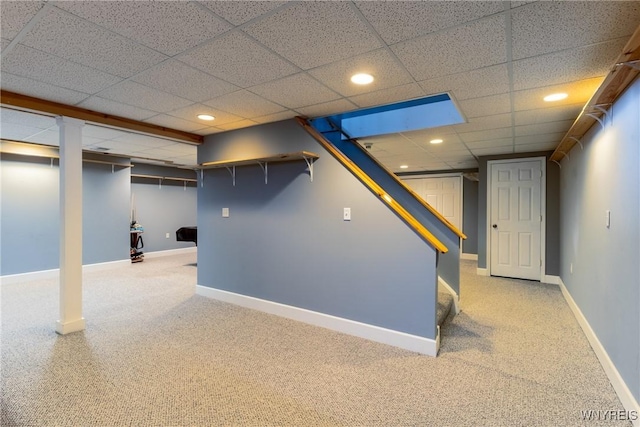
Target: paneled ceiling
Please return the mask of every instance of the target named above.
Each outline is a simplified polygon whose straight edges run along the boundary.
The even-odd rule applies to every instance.
[[[373,154],[393,171],[406,164],[408,171],[476,168],[478,156],[554,149],[612,66],[623,47],[640,22],[640,2],[509,1],[345,1],[341,2],[223,1],[1,1],[1,61],[0,87],[4,90],[203,135],[286,119],[297,115],[322,116],[449,91],[468,122],[446,127],[368,138]],[[196,165],[195,147],[166,139],[93,125],[84,128],[85,149],[167,161],[180,165]],[[1,108],[1,138],[57,145],[58,137],[54,118]],[[368,72],[376,78],[370,86],[356,86],[348,80],[355,72]],[[567,92],[567,99],[547,104],[541,98],[554,92]],[[217,118],[207,123],[195,117],[204,112]],[[444,139],[441,145],[428,144],[434,138]]]

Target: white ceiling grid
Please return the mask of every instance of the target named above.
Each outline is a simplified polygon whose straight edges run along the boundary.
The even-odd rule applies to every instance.
[[[371,138],[373,154],[395,172],[405,163],[410,171],[476,168],[478,156],[554,149],[601,81],[640,20],[640,2],[454,1],[313,1],[1,1],[0,6],[1,53],[0,86],[6,90],[203,135],[286,119],[297,115],[322,116],[445,92],[453,96],[467,122],[442,128]],[[195,147],[160,138],[88,125],[84,129],[86,148],[189,165],[196,164]],[[0,137],[57,145],[57,131],[54,119],[2,109]],[[355,86],[348,81],[354,72],[370,72],[377,79],[369,86]],[[552,105],[541,101],[543,95],[560,91],[570,93],[568,99]],[[202,112],[216,116],[215,122],[204,122],[195,117]],[[436,147],[427,142],[437,136],[446,141]]]

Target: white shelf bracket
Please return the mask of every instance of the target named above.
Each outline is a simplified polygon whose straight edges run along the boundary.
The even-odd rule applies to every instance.
[[[562,154],[563,154],[563,156],[569,159],[570,158],[568,153],[566,153],[562,151],[557,151]]]
[[[560,169],[563,167],[561,165],[558,161],[554,160],[550,160],[553,162],[557,164]]]
[[[621,66],[621,65],[630,67],[636,69],[636,70],[640,70],[640,60],[635,60],[631,61],[623,62],[616,64],[616,66]]]
[[[303,157],[308,167],[309,171],[310,178],[310,182],[313,182],[313,171],[314,159],[309,157]]]
[[[234,166],[230,167],[226,167],[227,171],[231,174],[232,178],[232,183],[234,187],[236,184],[236,167]]]
[[[258,161],[258,163],[263,170],[265,179],[265,184],[269,183],[268,182],[268,162],[262,162]]]
[[[200,169],[200,183],[201,189],[204,185],[204,169]]]
[[[572,136],[570,136],[567,138],[574,140],[578,145],[579,143],[580,148],[583,149],[584,149],[583,145],[580,140],[580,139],[577,138]]]

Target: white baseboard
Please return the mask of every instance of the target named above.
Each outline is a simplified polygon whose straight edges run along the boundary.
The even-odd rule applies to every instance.
[[[56,333],[63,335],[84,330],[85,328],[85,318],[81,318],[74,321],[63,323],[59,320],[57,321],[56,326]]]
[[[461,253],[461,257],[460,258],[464,260],[472,260],[476,261],[478,260],[478,256],[477,254],[465,253]]]
[[[444,287],[451,294],[453,298],[454,307],[456,315],[460,313],[460,298],[458,293],[443,279],[439,276],[438,277],[438,283]]]
[[[197,252],[197,247],[195,246],[191,247],[175,249],[159,251],[148,252],[144,252],[145,259],[169,256]]]
[[[478,266],[477,271],[477,275],[482,276],[488,276],[490,275],[488,269],[486,268],[479,268]]]
[[[560,285],[560,277],[558,276],[547,275],[543,275],[541,279],[541,282],[544,283],[558,285]]]
[[[635,411],[635,414],[640,414],[640,405],[629,389],[594,332],[590,325],[566,288],[561,278],[559,278],[559,285],[563,295],[583,331],[609,379],[622,404],[627,411]],[[632,422],[635,427],[640,427],[640,417]]]
[[[36,280],[42,280],[55,279],[59,278],[59,268],[54,269],[31,272],[10,275],[0,276],[0,283],[7,284],[21,283]],[[131,264],[130,259],[83,265],[83,273],[108,270],[113,268],[126,266]]]
[[[439,349],[439,336],[434,339],[430,339],[355,321],[292,306],[252,297],[213,288],[197,285],[195,294],[271,314],[355,336],[377,342],[394,346],[430,356],[436,356]]]

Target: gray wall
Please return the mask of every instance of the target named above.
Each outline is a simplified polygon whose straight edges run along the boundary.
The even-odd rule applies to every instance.
[[[463,178],[463,220],[462,231],[468,237],[462,243],[462,252],[466,254],[478,254],[478,200],[479,182]]]
[[[640,239],[640,79],[634,83],[612,106],[612,121],[608,117],[605,131],[597,122],[582,140],[585,150],[576,145],[562,162],[561,177],[561,230],[561,277],[565,285],[637,401],[640,401],[640,279],[639,263]],[[605,227],[605,210],[611,211],[611,227]]]
[[[560,172],[559,168],[554,162],[546,161],[546,205],[545,262],[545,275],[558,276],[560,272],[559,268],[560,258],[559,236],[560,206],[559,202],[560,198],[559,183]],[[488,226],[487,213],[487,162],[491,160],[526,158],[535,157],[549,157],[551,153],[547,152],[535,152],[493,156],[484,156],[479,158],[478,219],[478,240],[477,244],[478,254],[478,268],[487,268],[487,259],[486,248],[487,242],[486,235]]]
[[[269,164],[269,183],[265,185],[263,171],[258,165],[238,167],[235,188],[227,169],[206,170],[203,187],[198,187],[198,281],[201,285],[286,304],[433,339],[436,335],[435,316],[436,286],[435,251],[419,237],[314,140],[293,120],[211,135],[198,150],[198,162],[264,156],[304,150],[318,153],[321,157],[314,163],[314,181],[310,182],[306,164],[302,161]],[[343,207],[351,207],[352,221],[342,221]],[[222,207],[230,208],[230,218],[221,218]]]
[[[193,226],[197,224],[197,190],[195,184],[190,184],[185,188],[182,182],[163,181],[160,187],[157,180],[140,180],[135,178],[130,187],[134,197],[137,210],[137,221],[143,225],[144,229],[143,237],[144,247],[143,252],[149,252],[176,249],[196,246],[190,242],[176,242],[176,229],[185,226]],[[166,238],[166,233],[169,233],[169,238]]]
[[[57,160],[51,165],[50,159],[4,154],[1,161],[2,191],[0,275],[15,274],[59,268],[59,173]],[[129,258],[128,245],[129,168],[116,167],[113,174],[110,166],[92,163],[83,163],[83,264],[89,264],[121,260]]]

